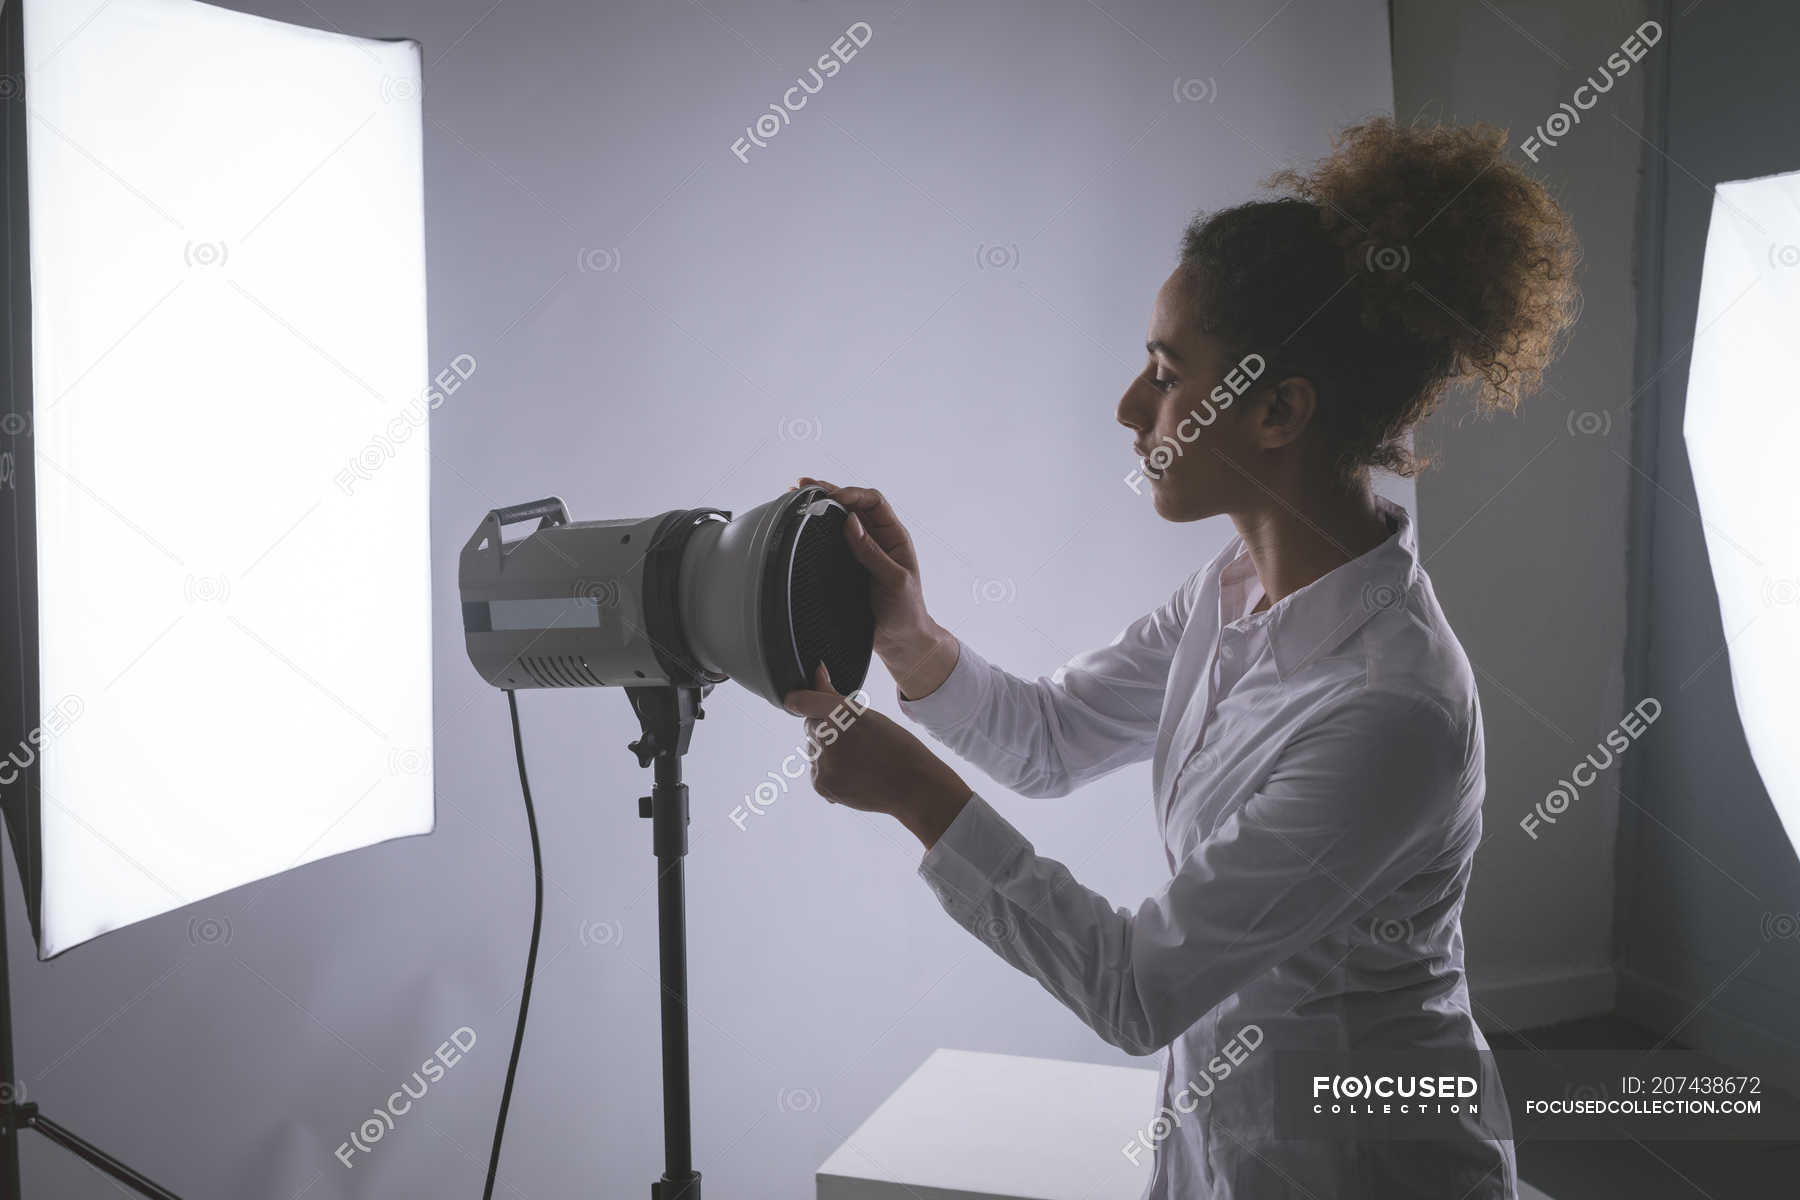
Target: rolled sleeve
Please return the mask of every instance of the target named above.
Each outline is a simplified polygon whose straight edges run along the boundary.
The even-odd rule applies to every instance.
[[[969,723],[981,709],[983,687],[982,682],[991,665],[959,637],[959,654],[953,669],[935,690],[923,697],[909,700],[895,690],[899,711],[939,737],[946,735]]]

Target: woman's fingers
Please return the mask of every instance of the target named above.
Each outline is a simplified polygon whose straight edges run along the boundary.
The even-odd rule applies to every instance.
[[[823,488],[836,501],[853,512],[880,513],[886,520],[898,523],[892,509],[879,491],[871,488],[851,486],[839,486],[826,481],[809,477],[799,477],[800,486],[817,486]]]
[[[863,526],[882,548],[903,565],[910,556],[910,536],[892,506],[878,489],[850,486],[842,487],[808,477],[801,477],[801,486],[814,485],[824,488],[830,497],[859,518]]]
[[[903,583],[909,574],[906,568],[897,563],[875,540],[862,525],[857,514],[852,513],[846,525],[847,538],[852,554],[869,572],[878,586],[897,586]]]
[[[830,678],[826,665],[822,661],[816,666],[811,688],[801,688],[787,693],[783,698],[784,707],[795,715],[811,718],[829,718],[845,698],[837,691]]]

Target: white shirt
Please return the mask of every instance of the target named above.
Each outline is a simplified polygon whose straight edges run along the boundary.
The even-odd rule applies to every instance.
[[[1151,759],[1155,811],[1172,879],[1131,911],[1084,887],[975,794],[920,862],[919,872],[954,919],[1046,989],[1109,1042],[1136,1056],[1170,1049],[1161,1071],[1162,1106],[1178,1123],[1160,1142],[1144,1200],[1514,1200],[1517,1184],[1512,1143],[1469,1128],[1467,1137],[1393,1143],[1275,1140],[1274,1061],[1277,1051],[1386,1048],[1488,1050],[1470,1013],[1459,916],[1482,826],[1484,739],[1474,676],[1418,561],[1413,521],[1400,506],[1378,500],[1393,533],[1384,543],[1255,614],[1263,592],[1241,538],[1107,646],[1075,657],[1050,677],[1027,681],[983,660],[967,643],[942,686],[900,710],[1007,788],[1028,796],[1056,796],[1129,763]],[[1214,1057],[1248,1025],[1260,1030],[1259,1046],[1220,1080]]]

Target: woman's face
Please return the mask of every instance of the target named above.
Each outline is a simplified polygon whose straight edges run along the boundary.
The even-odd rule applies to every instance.
[[[1183,271],[1178,268],[1159,289],[1150,320],[1146,365],[1120,398],[1116,419],[1134,432],[1133,449],[1141,462],[1127,482],[1139,493],[1148,487],[1158,514],[1171,521],[1190,521],[1235,510],[1239,500],[1255,488],[1254,473],[1260,459],[1249,435],[1256,422],[1249,415],[1248,390],[1260,374],[1259,359],[1238,363],[1217,337],[1199,332]]]

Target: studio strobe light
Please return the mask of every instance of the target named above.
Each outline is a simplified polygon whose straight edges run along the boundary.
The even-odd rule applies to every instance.
[[[526,980],[488,1173],[491,1195],[524,1026],[541,922],[542,872],[514,692],[523,688],[623,686],[641,725],[642,737],[629,745],[641,766],[655,766],[652,794],[639,800],[639,815],[652,818],[657,867],[662,1010],[665,1170],[652,1189],[655,1200],[700,1200],[700,1174],[692,1168],[686,1000],[684,861],[689,802],[681,765],[702,700],[716,684],[731,678],[778,708],[787,692],[810,685],[821,662],[838,691],[848,694],[863,685],[872,652],[874,624],[869,577],[844,540],[847,512],[819,487],[806,487],[768,502],[736,518],[718,509],[671,510],[656,517],[571,523],[562,500],[551,498],[489,512],[462,550],[459,578],[467,650],[481,676],[507,693],[538,881]],[[506,525],[537,520],[536,530],[509,544],[503,539]]]
[[[842,529],[848,513],[819,488],[805,488],[761,505],[736,520],[718,509],[675,510],[650,518],[570,523],[563,502],[554,498],[490,512],[463,550],[459,575],[470,660],[490,684],[505,689],[582,686],[708,685],[730,678],[779,707],[786,693],[811,683],[813,668],[822,660],[839,692],[861,686],[871,657],[873,626],[866,573],[849,551]],[[502,543],[503,526],[536,518],[538,531],[510,545]]]

